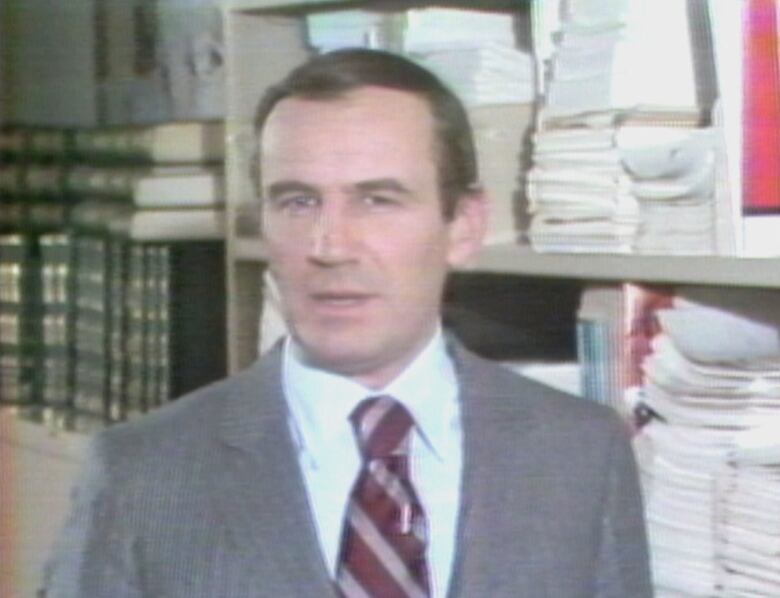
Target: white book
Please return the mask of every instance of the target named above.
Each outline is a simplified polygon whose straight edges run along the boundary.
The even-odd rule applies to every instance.
[[[213,209],[145,209],[129,211],[123,218],[117,219],[111,223],[110,229],[115,233],[124,235],[131,239],[141,241],[221,240],[225,238],[225,219],[223,210]]]
[[[149,207],[171,208],[182,207],[205,207],[218,206],[224,202],[224,183],[221,175],[213,171],[192,172],[194,173],[166,174],[141,176],[135,183],[133,191],[133,203],[140,208]]]
[[[220,170],[189,166],[139,167],[132,166],[111,168],[86,166],[81,166],[70,170],[68,177],[68,187],[72,192],[90,195],[117,196],[130,199],[137,207],[173,208],[182,207],[205,207],[221,205],[224,201],[224,186],[223,177]]]
[[[77,152],[88,157],[94,157],[160,163],[205,163],[218,162],[224,160],[224,123],[220,121],[199,122],[187,121],[140,127],[112,127],[78,131],[74,138]]]

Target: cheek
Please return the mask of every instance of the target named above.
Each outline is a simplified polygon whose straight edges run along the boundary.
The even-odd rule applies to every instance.
[[[418,301],[430,298],[437,301],[447,271],[446,248],[443,237],[439,236],[417,237],[411,240],[407,239],[397,239],[396,243],[387,247],[385,253],[385,260],[389,275],[398,287],[398,291],[405,296]]]

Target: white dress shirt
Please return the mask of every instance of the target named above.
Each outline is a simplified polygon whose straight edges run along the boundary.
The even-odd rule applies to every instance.
[[[430,572],[431,596],[441,597],[446,594],[453,567],[462,464],[462,434],[457,380],[453,364],[446,350],[440,327],[424,350],[394,381],[379,391],[369,389],[350,379],[314,368],[304,363],[294,342],[288,337],[285,342],[283,364],[284,391],[290,410],[290,425],[299,453],[299,460],[323,556],[331,576],[335,578],[343,522],[347,500],[360,468],[360,457],[349,416],[358,403],[369,396],[388,394],[405,405],[417,423],[412,436],[410,465],[412,481],[426,514],[429,528],[428,564]]]

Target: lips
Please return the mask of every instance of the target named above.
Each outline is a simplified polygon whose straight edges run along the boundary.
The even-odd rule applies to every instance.
[[[314,305],[323,309],[342,310],[347,310],[357,308],[363,306],[375,298],[375,295],[369,293],[352,291],[325,291],[310,293],[309,297]]]
[[[371,298],[372,294],[357,292],[341,291],[329,292],[319,292],[311,293],[311,297],[315,302],[336,303],[355,303],[365,301]]]

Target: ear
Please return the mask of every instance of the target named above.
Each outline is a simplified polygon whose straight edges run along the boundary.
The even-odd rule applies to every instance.
[[[452,220],[448,223],[449,233],[448,264],[452,267],[462,266],[469,262],[478,252],[482,246],[487,227],[489,207],[489,201],[483,189],[470,191],[461,197]]]

